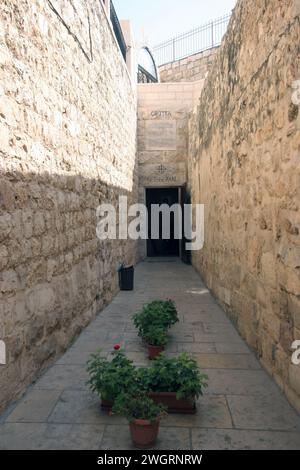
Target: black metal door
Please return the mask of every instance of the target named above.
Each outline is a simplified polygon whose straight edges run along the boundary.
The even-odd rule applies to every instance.
[[[183,236],[181,242],[181,258],[183,262],[187,264],[191,264],[191,251],[186,249],[186,244],[188,240],[186,239],[184,234],[185,220],[184,218],[185,216],[184,206],[190,204],[191,204],[191,196],[189,192],[186,187],[187,186],[183,186],[181,189],[181,198],[182,216],[182,220]]]
[[[160,219],[159,239],[152,239],[152,232],[151,207],[154,203],[159,205],[166,204],[170,206],[179,203],[179,193],[178,188],[152,188],[150,189],[146,189],[146,202],[148,213],[148,229],[147,252],[147,257],[166,257],[175,256],[179,257],[180,249],[180,240],[176,240],[175,237],[174,215],[171,213],[170,240],[163,239],[162,228],[162,219]]]

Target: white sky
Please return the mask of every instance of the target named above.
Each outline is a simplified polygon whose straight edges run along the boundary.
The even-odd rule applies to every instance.
[[[236,3],[236,0],[113,0],[119,19],[127,19],[131,20],[135,34],[136,39],[143,42],[147,38],[147,45],[152,47],[178,34],[189,30],[202,24],[231,12]]]

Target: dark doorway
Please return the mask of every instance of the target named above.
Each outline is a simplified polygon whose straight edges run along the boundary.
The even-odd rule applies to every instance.
[[[184,209],[185,205],[190,205],[191,203],[191,196],[189,192],[186,187],[187,186],[183,186],[181,189],[181,204],[183,216],[182,219],[183,226],[184,228],[185,220],[185,214]],[[191,264],[191,251],[187,250],[186,247],[187,242],[191,242],[185,238],[185,234],[184,232],[181,242],[181,258],[183,262],[187,264]]]
[[[147,256],[152,257],[162,257],[179,256],[180,252],[180,240],[175,240],[174,237],[175,230],[174,223],[174,213],[171,214],[170,233],[170,239],[165,241],[162,237],[161,220],[160,221],[160,226],[159,239],[151,239],[151,205],[156,204],[160,205],[165,204],[171,206],[179,203],[179,192],[178,188],[156,188],[154,189],[146,189],[146,202],[148,213],[148,230],[147,251]],[[163,219],[161,215],[159,219]]]

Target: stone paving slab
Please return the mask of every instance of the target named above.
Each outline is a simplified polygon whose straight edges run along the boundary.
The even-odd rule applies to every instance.
[[[195,429],[192,430],[192,448],[195,450],[263,450],[299,450],[300,446],[299,432],[283,432],[252,430],[242,430],[238,429],[230,430],[206,429]]]
[[[48,418],[48,422],[52,423],[63,424],[67,423],[70,424],[114,424],[114,423],[121,424],[126,424],[126,418],[115,416],[109,416],[108,413],[102,412],[100,408],[100,398],[87,390],[78,391],[72,390],[65,390],[60,396],[58,401],[52,412]]]
[[[224,317],[224,314],[218,313],[211,311],[211,307],[209,306],[208,305],[206,310],[199,310],[194,314],[190,315],[190,313],[186,313],[183,315],[184,321],[186,321],[190,322],[192,326],[196,326],[200,324],[207,323],[216,323],[222,325],[220,324],[230,325],[230,320],[226,317]],[[187,309],[188,311],[191,309]]]
[[[144,262],[137,266],[135,291],[131,292],[120,292],[112,302],[79,337],[69,349],[27,392],[24,397],[8,409],[0,418],[0,449],[118,449],[123,450],[132,448],[128,426],[124,418],[110,415],[101,411],[99,398],[87,389],[86,361],[91,353],[101,349],[103,355],[109,357],[115,343],[120,342],[136,365],[149,366],[146,349],[139,339],[132,324],[132,314],[152,299],[175,299],[181,321],[171,329],[166,354],[171,357],[185,351],[193,354],[204,372],[209,376],[209,386],[197,403],[197,415],[170,415],[162,421],[159,437],[156,448],[165,450],[218,449],[300,449],[300,417],[289,404],[276,384],[262,368],[259,362],[239,335],[234,326],[213,298],[193,268],[174,260],[167,262]]]
[[[109,343],[109,346],[106,346],[105,343],[101,343],[97,342],[96,345],[94,343],[90,344],[89,343],[85,346],[79,347],[77,346],[73,347],[56,362],[56,365],[80,365],[85,366],[87,362],[90,357],[91,353],[94,353],[98,348],[101,355],[105,357],[108,355],[109,351],[111,351],[114,343]]]
[[[177,346],[178,353],[184,352],[193,353],[216,353],[216,347],[214,343],[208,343],[210,342],[204,343],[183,343],[179,342],[178,341]]]
[[[26,395],[26,396],[7,418],[5,422],[18,423],[41,423],[46,422],[48,418],[55,406],[62,392],[58,390],[41,390],[35,389]]]
[[[277,386],[266,373],[264,370],[245,370],[241,369],[237,370],[231,369],[203,369],[203,372],[210,376],[208,386],[205,390],[205,393],[210,394],[240,395],[253,396],[261,396],[280,393]]]
[[[0,441],[0,450],[92,450],[98,450],[103,437],[105,426],[89,425],[72,425],[66,424],[60,425],[56,425],[45,423],[41,424],[33,423],[7,423],[1,426]]]
[[[254,429],[286,431],[299,431],[300,427],[300,417],[296,415],[294,411],[287,402],[284,397],[272,394],[261,396],[227,396],[228,403],[235,427],[243,429]]]
[[[99,349],[102,345],[106,345],[108,342],[110,346],[111,345],[115,344],[114,340],[110,339],[108,340],[106,337],[102,339],[96,336],[92,333],[89,334],[79,338],[74,345],[76,348],[90,352],[90,353]]]
[[[241,346],[245,344],[241,338],[236,334],[222,332],[217,334],[207,333],[201,333],[195,332],[194,335],[194,339],[195,343],[201,344],[202,343],[218,343],[216,344],[223,343],[233,344],[235,343],[240,345]]]
[[[88,375],[85,365],[54,365],[48,370],[34,386],[35,388],[47,390],[63,390],[67,389],[80,390],[86,390],[86,383],[88,379]]]
[[[261,366],[259,362],[256,358],[249,354],[217,354],[194,354],[201,368],[206,369],[220,369],[218,368],[227,369],[244,369],[253,370],[261,369]]]
[[[249,348],[248,347],[245,343],[241,343],[229,342],[228,343],[224,342],[217,342],[216,341],[215,346],[217,353],[224,354],[249,354],[251,353]]]

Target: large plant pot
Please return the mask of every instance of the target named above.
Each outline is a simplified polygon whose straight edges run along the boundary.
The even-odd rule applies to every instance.
[[[159,429],[159,417],[156,422],[152,423],[150,421],[140,420],[135,420],[130,423],[130,430],[132,441],[135,447],[139,449],[148,449],[152,448],[155,444],[158,435]]]
[[[157,404],[162,404],[167,407],[168,413],[189,414],[195,414],[197,410],[195,401],[191,401],[184,398],[177,400],[176,393],[172,392],[150,392],[149,397]]]
[[[157,357],[164,351],[164,347],[154,346],[147,344],[148,350],[148,356],[150,360],[154,360]]]
[[[103,400],[102,398],[101,403],[101,410],[109,413],[112,411],[113,403],[112,401],[108,400]]]

